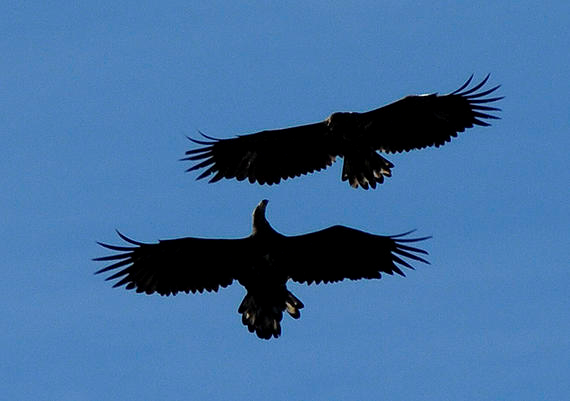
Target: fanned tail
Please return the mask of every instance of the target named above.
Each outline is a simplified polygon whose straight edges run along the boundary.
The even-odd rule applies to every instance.
[[[372,149],[363,154],[360,152],[356,155],[345,155],[342,173],[342,181],[348,181],[353,188],[356,188],[360,185],[363,189],[376,188],[376,184],[382,184],[385,177],[391,177],[391,168],[395,166]]]
[[[303,303],[287,290],[284,296],[275,297],[255,295],[249,292],[245,296],[238,309],[238,313],[242,313],[242,323],[246,326],[251,333],[255,332],[258,337],[264,339],[278,338],[281,334],[281,327],[280,323],[283,315],[283,311],[287,311],[293,318],[298,319],[300,316],[300,310],[304,307]]]

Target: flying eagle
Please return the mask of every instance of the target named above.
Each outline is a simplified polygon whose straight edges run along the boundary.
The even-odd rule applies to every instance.
[[[200,179],[213,175],[209,182],[215,182],[224,178],[242,180],[248,179],[250,183],[277,184],[283,179],[291,178],[327,168],[334,162],[337,156],[343,157],[342,181],[348,181],[352,187],[373,188],[384,181],[384,177],[390,177],[393,164],[376,152],[395,153],[433,146],[438,147],[448,142],[460,132],[475,125],[488,126],[487,119],[499,119],[490,113],[501,109],[485,105],[499,100],[503,97],[485,97],[498,89],[500,85],[478,92],[488,80],[489,74],[478,84],[469,88],[473,75],[458,90],[446,95],[431,94],[407,96],[395,102],[368,112],[335,112],[322,122],[274,130],[268,130],[227,139],[218,139],[202,134],[206,140],[189,138],[192,142],[205,146],[187,151],[185,159],[196,163],[185,171],[205,169],[196,179]]]
[[[408,233],[391,236],[381,236],[338,225],[304,235],[286,236],[275,231],[264,217],[268,200],[262,200],[253,211],[253,226],[251,235],[238,239],[185,238],[162,240],[157,243],[141,243],[128,238],[119,232],[118,236],[133,246],[118,246],[99,243],[103,247],[120,253],[94,259],[98,261],[112,261],[110,265],[96,272],[97,274],[119,269],[105,280],[120,279],[113,287],[125,286],[139,293],[167,295],[174,295],[179,292],[216,291],[221,287],[227,287],[236,279],[248,292],[237,310],[249,331],[264,339],[277,338],[281,333],[280,323],[285,310],[295,319],[299,318],[303,303],[288,290],[286,284],[289,279],[301,283],[331,283],[349,279],[380,279],[382,273],[405,275],[398,265],[414,269],[404,258],[426,263],[430,263],[419,255],[427,255],[426,251],[408,245],[428,238],[404,238]]]

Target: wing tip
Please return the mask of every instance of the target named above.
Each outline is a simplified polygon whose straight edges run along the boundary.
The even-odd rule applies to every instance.
[[[476,84],[469,88],[474,75],[473,73],[467,80],[467,81],[456,90],[450,93],[450,95],[456,95],[464,97],[470,100],[485,96],[490,94],[494,92],[502,86],[499,84],[495,86],[481,92],[476,92],[480,89],[487,83],[489,79],[491,74],[489,72],[480,82]],[[493,98],[492,100],[488,99],[485,99],[486,102],[501,100],[504,96],[503,97]]]
[[[186,136],[187,139],[194,143],[200,144],[211,145],[215,143],[220,141],[222,139],[211,136],[208,135],[199,130],[196,131],[201,135],[201,136],[207,140],[207,141],[196,139],[187,135]]]
[[[428,251],[414,246],[410,246],[406,244],[424,241],[432,238],[432,236],[427,236],[411,238],[402,238],[416,231],[415,229],[407,232],[395,235],[389,237],[394,243],[392,251],[395,254],[429,265],[431,265],[430,261],[419,255],[429,255]],[[411,265],[395,255],[393,255],[394,261],[408,268],[414,269]]]
[[[139,247],[146,245],[146,244],[132,239],[123,234],[117,229],[115,231],[120,238],[126,242],[135,246],[123,246],[113,245],[105,243],[98,241],[96,241],[97,244],[105,248],[119,253],[112,255],[99,257],[91,259],[94,261],[103,261],[116,260],[123,259],[123,260],[105,267],[95,272],[94,274],[98,274],[103,273],[121,266],[120,263],[123,263],[131,257],[133,251]]]

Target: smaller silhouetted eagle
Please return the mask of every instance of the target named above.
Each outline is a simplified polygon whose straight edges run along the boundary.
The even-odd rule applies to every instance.
[[[207,140],[188,139],[204,147],[187,151],[184,160],[196,161],[187,171],[206,168],[196,179],[213,175],[209,182],[233,178],[270,185],[279,183],[281,179],[291,178],[327,168],[334,162],[337,156],[343,157],[342,181],[347,180],[352,187],[373,188],[384,181],[384,177],[390,177],[393,164],[376,152],[395,153],[433,146],[439,147],[473,125],[489,126],[485,119],[498,119],[491,112],[501,110],[485,104],[499,101],[503,97],[484,97],[499,89],[500,85],[478,92],[488,80],[488,74],[484,80],[472,88],[468,88],[473,76],[454,92],[444,95],[432,94],[407,96],[395,102],[368,112],[335,112],[322,122],[276,130],[268,130],[227,139],[217,139],[202,134]]]
[[[253,231],[248,237],[237,239],[186,238],[162,240],[157,243],[143,243],[132,240],[119,233],[119,237],[134,246],[117,246],[99,243],[104,247],[121,253],[93,259],[99,261],[115,261],[110,265],[96,272],[96,274],[120,269],[106,280],[120,279],[113,287],[126,285],[126,289],[135,289],[138,293],[169,295],[185,292],[217,291],[219,287],[227,287],[236,279],[248,292],[238,308],[243,324],[260,338],[267,339],[280,336],[282,315],[285,310],[295,319],[300,318],[300,310],[305,305],[287,289],[286,282],[291,280],[301,283],[330,283],[350,279],[380,279],[382,273],[405,275],[396,264],[414,269],[404,258],[426,263],[430,263],[417,254],[427,255],[426,251],[407,245],[427,238],[402,238],[409,233],[392,236],[381,236],[338,225],[303,235],[285,236],[275,231],[264,217],[268,200],[262,200],[253,211]]]

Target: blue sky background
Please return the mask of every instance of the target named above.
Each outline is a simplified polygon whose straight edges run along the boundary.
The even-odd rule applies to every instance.
[[[151,400],[155,399],[344,400],[380,399],[399,400],[562,400],[570,390],[568,366],[570,359],[570,231],[569,182],[570,5],[567,1],[469,2],[360,1],[346,2],[248,2],[247,7],[218,1],[120,2],[3,1],[0,7],[0,211],[1,296],[0,309],[0,398],[16,400]],[[279,232],[296,235],[339,223],[379,234],[393,234],[416,228],[418,235],[434,235],[425,244],[432,266],[420,266],[406,276],[322,286],[288,285],[306,306],[299,321],[284,317],[282,338],[266,342],[248,333],[236,311],[245,291],[237,284],[216,294],[162,298],[114,289],[93,271],[103,266],[90,259],[107,254],[95,241],[118,243],[115,228],[142,242],[183,236],[240,237],[250,234],[250,212],[262,198],[269,198],[268,219]],[[502,84],[502,118],[489,128],[474,128],[444,147],[388,157],[395,165],[392,178],[375,191],[355,191],[340,181],[340,161],[326,171],[270,187],[227,181],[211,185],[183,172],[187,165],[177,160],[192,146],[185,137],[199,130],[220,137],[323,120],[333,111],[366,111],[409,94],[454,91],[473,72],[478,79],[491,72],[490,84]]]

